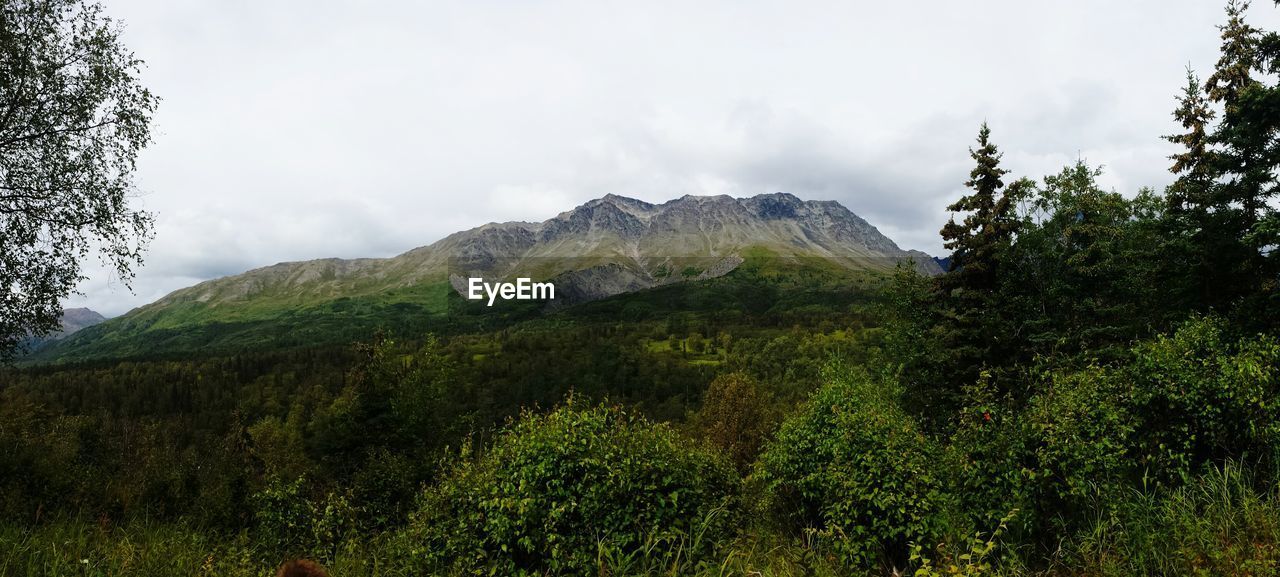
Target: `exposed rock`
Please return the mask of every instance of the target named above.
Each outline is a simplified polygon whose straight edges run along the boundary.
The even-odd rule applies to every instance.
[[[566,289],[587,299],[660,285],[727,274],[742,261],[743,251],[759,247],[781,257],[814,256],[833,258],[851,267],[888,269],[908,259],[928,275],[942,272],[935,260],[921,252],[903,250],[863,219],[835,201],[805,201],[784,192],[739,199],[728,196],[684,196],[658,205],[612,194],[588,202],[540,223],[518,222],[492,223],[450,235],[435,243],[387,259],[325,259],[277,264],[181,289],[139,310],[155,310],[181,302],[197,302],[209,307],[224,307],[268,300],[284,305],[370,294],[446,280],[456,287],[469,275],[501,280],[519,274],[545,280],[562,275],[565,282],[581,286]],[[693,277],[662,273],[676,259],[711,258]],[[605,280],[604,271],[611,271],[619,277]]]

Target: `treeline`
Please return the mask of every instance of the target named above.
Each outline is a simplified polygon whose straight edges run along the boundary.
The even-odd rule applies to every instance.
[[[1096,179],[1102,171],[1080,161],[1038,181],[1010,176],[985,124],[971,153],[976,164],[967,183],[971,192],[949,207],[960,219],[949,222],[940,232],[952,254],[950,271],[933,282],[903,276],[899,279],[900,329],[913,337],[900,352],[909,389],[918,392],[921,415],[936,421],[956,411],[964,387],[982,379],[1006,394],[1026,398],[1028,367],[1100,364],[1125,358],[1125,347],[1135,339],[1170,330],[1194,314],[1224,317],[1231,333],[1238,336],[1273,330],[1280,316],[1278,293],[1280,214],[1273,204],[1278,193],[1276,168],[1280,163],[1279,119],[1280,93],[1273,76],[1280,67],[1280,36],[1251,27],[1243,18],[1248,2],[1230,2],[1222,32],[1221,58],[1205,83],[1191,70],[1173,116],[1185,131],[1164,137],[1182,148],[1169,159],[1177,179],[1162,195],[1145,188],[1131,198],[1099,188]]]
[[[432,479],[445,449],[469,442],[483,446],[495,429],[525,408],[555,406],[568,396],[631,405],[652,420],[680,422],[699,407],[709,382],[718,374],[741,370],[770,385],[781,402],[795,404],[820,383],[816,367],[832,353],[865,350],[876,332],[861,328],[870,313],[827,314],[824,333],[812,329],[757,327],[689,312],[659,321],[605,322],[560,319],[486,333],[400,341],[382,337],[356,346],[287,350],[182,360],[145,360],[34,367],[0,373],[0,513],[12,522],[31,523],[72,514],[123,522],[140,516],[159,520],[185,518],[229,530],[255,526],[255,496],[274,484],[306,480],[294,488],[311,498],[340,493],[368,515],[366,529],[399,524],[419,485]]]

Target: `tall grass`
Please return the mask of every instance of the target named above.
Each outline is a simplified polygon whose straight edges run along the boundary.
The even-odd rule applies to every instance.
[[[1036,572],[1008,565],[994,568],[982,562],[983,552],[995,544],[995,535],[984,541],[975,562],[959,569],[948,562],[925,574],[1082,576],[1097,577],[1220,575],[1263,577],[1280,575],[1280,486],[1259,484],[1246,466],[1230,463],[1204,473],[1182,488],[1170,492],[1135,491],[1122,503],[1099,504],[1090,528],[1065,542],[1049,568]],[[268,576],[284,558],[260,544],[248,532],[230,533],[206,530],[190,524],[138,521],[119,526],[82,519],[64,519],[29,527],[0,524],[0,577],[79,576],[83,577]],[[681,552],[702,549],[700,532],[646,541],[640,549],[618,550],[602,539],[594,574],[604,577],[733,576],[783,577],[855,575],[815,549],[763,527],[754,527],[716,548],[717,556],[696,558]],[[325,561],[335,577],[411,576],[396,539],[376,537],[342,542]]]
[[[267,549],[246,532],[231,534],[206,530],[187,524],[140,521],[118,526],[101,525],[90,520],[70,519],[48,522],[32,529],[0,524],[0,577],[125,577],[171,577],[175,576],[214,577],[260,577],[272,574],[284,557]],[[742,537],[722,547],[723,555],[713,560],[695,558],[681,552],[701,549],[698,533],[668,538],[668,542],[650,538],[642,548],[623,552],[602,543],[594,575],[624,577],[694,576],[827,577],[847,575],[808,549],[767,532]],[[397,577],[415,575],[407,566],[408,555],[401,550],[394,539],[373,538],[367,541],[345,541],[326,563],[334,577]]]
[[[1280,488],[1275,484],[1259,487],[1249,469],[1237,463],[1227,463],[1203,474],[1184,487],[1162,495],[1149,491],[1134,491],[1131,498],[1097,514],[1091,527],[1065,548],[1056,573],[1100,576],[1165,575],[1169,576],[1200,575],[1266,576],[1280,575]]]
[[[790,542],[770,533],[754,533],[745,535],[722,547],[722,555],[717,558],[696,560],[678,552],[697,547],[683,543],[648,543],[639,549],[627,552],[602,547],[599,559],[598,574],[602,577],[671,577],[684,576],[707,577],[745,576],[764,577],[834,577],[852,575],[845,569],[838,568],[832,561],[797,543]]]
[[[169,577],[178,576],[259,577],[272,574],[284,557],[265,549],[246,533],[227,534],[180,523],[162,524],[139,520],[119,527],[75,519],[48,522],[32,529],[0,524],[0,577],[80,576],[85,577]],[[395,555],[381,541],[359,542],[351,541],[342,544],[327,564],[335,576],[364,577],[408,575],[399,566]]]

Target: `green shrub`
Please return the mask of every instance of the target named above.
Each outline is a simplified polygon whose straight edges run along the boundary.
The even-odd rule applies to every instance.
[[[345,495],[329,492],[320,500],[309,499],[305,492],[307,484],[305,478],[300,477],[290,481],[274,480],[253,496],[256,524],[254,536],[266,552],[279,556],[304,556],[327,561],[334,558],[341,543],[358,535],[359,512]]]
[[[309,550],[313,544],[313,536],[310,530],[313,510],[304,493],[305,478],[300,477],[288,482],[275,479],[252,497],[255,514],[257,537],[269,548],[291,554],[300,554]]]
[[[1227,336],[1223,322],[1211,317],[1190,320],[1171,336],[1162,336],[1134,348],[1134,359],[1122,376],[1132,383],[1136,413],[1144,419],[1141,425],[1143,445],[1139,449],[1149,473],[1156,481],[1180,484],[1198,472],[1205,464],[1220,463],[1228,459],[1274,460],[1280,444],[1280,342],[1269,335],[1235,341]]]
[[[770,398],[754,378],[744,372],[733,372],[719,375],[712,381],[703,397],[703,404],[699,411],[693,415],[690,424],[695,434],[726,456],[741,471],[745,472],[756,459],[765,441],[777,422]]]
[[[704,557],[712,553],[712,544],[725,542],[735,524],[736,473],[721,458],[680,437],[666,425],[654,425],[614,407],[579,408],[571,404],[545,415],[526,414],[499,437],[486,454],[459,464],[428,491],[402,537],[423,572],[460,571],[507,575],[530,574],[586,574],[598,567],[600,554],[623,555],[643,548],[648,556]]]
[[[1131,391],[1122,377],[1096,366],[1079,370],[1055,372],[1045,376],[1038,393],[1023,406],[1005,399],[997,401],[984,381],[966,391],[967,406],[961,410],[949,444],[955,464],[956,495],[970,522],[977,527],[1005,526],[1009,540],[1051,546],[1064,534],[1078,528],[1097,509],[1123,499],[1127,485],[1137,477],[1129,454],[1137,422],[1131,411]],[[1006,560],[1016,551],[1004,547],[999,554]],[[1015,509],[1020,514],[1006,518]]]
[[[1003,534],[1007,531],[1009,522],[1017,516],[1017,511],[1013,510],[1000,520],[997,528],[989,535],[978,532],[969,540],[968,548],[959,553],[944,557],[936,561],[929,556],[922,546],[912,544],[910,561],[916,566],[912,573],[913,577],[975,577],[994,574],[993,558]]]
[[[966,403],[957,416],[948,447],[953,468],[957,500],[970,523],[979,528],[1001,526],[1015,538],[1022,538],[1033,529],[1036,521],[1034,502],[1037,470],[1034,453],[1036,444],[1035,429],[1027,418],[1026,411],[1005,398],[997,399],[985,374],[978,384],[965,390]],[[1012,510],[1020,510],[1020,515],[1008,517]]]
[[[1028,420],[1033,428],[1036,441],[1034,450],[1038,505],[1043,518],[1059,525],[1084,518],[1086,513],[1100,503],[1106,505],[1123,498],[1128,483],[1136,477],[1129,451],[1138,422],[1131,410],[1131,389],[1123,377],[1091,366],[1083,370],[1052,375],[1046,389],[1032,399]],[[1073,528],[1058,526],[1055,530]]]
[[[836,556],[847,565],[868,567],[880,564],[905,565],[911,542],[935,544],[954,533],[956,514],[945,487],[942,450],[922,433],[898,405],[896,390],[890,384],[875,382],[863,372],[835,367],[826,370],[826,383],[797,415],[787,420],[762,456],[758,474],[788,525],[807,533],[816,547]]]

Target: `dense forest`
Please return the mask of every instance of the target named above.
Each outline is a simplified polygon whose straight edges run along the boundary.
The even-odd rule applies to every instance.
[[[979,129],[965,195],[949,207],[955,217],[939,232],[951,253],[948,272],[930,278],[905,265],[892,274],[841,274],[813,263],[761,258],[720,279],[647,291],[471,331],[370,334],[357,344],[21,367],[0,375],[0,575],[264,575],[288,557],[316,558],[336,575],[850,575],[1279,575],[1280,564],[1280,212],[1275,208],[1280,160],[1280,34],[1250,26],[1243,2],[1230,2],[1221,28],[1221,58],[1204,80],[1191,70],[1174,109],[1173,185],[1121,194],[1098,185],[1101,169],[1081,160],[1039,180],[1011,175],[986,124]]]

